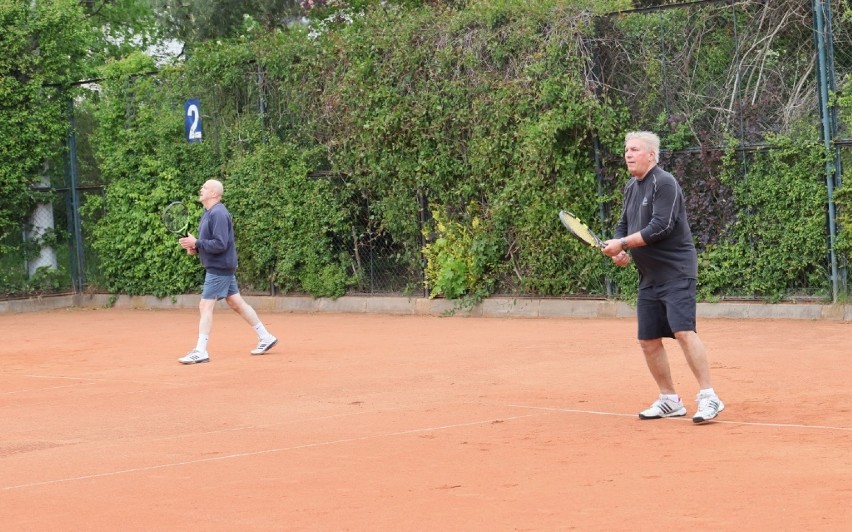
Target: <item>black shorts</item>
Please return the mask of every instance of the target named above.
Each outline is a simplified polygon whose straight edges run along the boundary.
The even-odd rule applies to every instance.
[[[674,332],[687,331],[696,331],[696,279],[681,279],[658,285],[639,289],[637,302],[638,340],[648,340],[666,337],[674,338]]]

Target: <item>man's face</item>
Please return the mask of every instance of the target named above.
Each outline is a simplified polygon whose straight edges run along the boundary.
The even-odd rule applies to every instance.
[[[656,163],[656,154],[648,149],[648,148],[642,140],[633,138],[626,142],[625,147],[625,161],[630,174],[640,179],[644,177],[647,173]]]
[[[203,204],[207,201],[217,198],[218,193],[215,186],[208,181],[204,183],[204,184],[199,191],[199,197],[198,201]]]

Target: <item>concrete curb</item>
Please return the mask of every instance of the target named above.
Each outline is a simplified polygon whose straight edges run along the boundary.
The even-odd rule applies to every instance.
[[[345,296],[337,299],[317,298],[306,296],[243,296],[259,312],[328,313],[367,313],[397,315],[441,315],[525,318],[626,318],[635,316],[635,309],[624,302],[609,300],[492,297],[469,309],[455,309],[455,304],[449,300],[398,296]],[[50,310],[76,307],[85,308],[196,309],[201,295],[183,295],[166,298],[150,296],[113,296],[106,294],[77,294],[4,301],[0,301],[0,314]],[[716,303],[699,303],[697,308],[698,318],[763,319],[798,319],[809,320],[852,321],[852,305],[831,305],[811,303],[780,303],[776,304],[731,302]]]
[[[59,296],[51,296],[0,301],[0,314],[39,311],[67,308],[78,306],[74,295],[63,295]]]

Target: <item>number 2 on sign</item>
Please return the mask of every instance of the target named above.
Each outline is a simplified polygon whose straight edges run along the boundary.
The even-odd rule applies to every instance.
[[[197,99],[187,100],[185,107],[185,117],[186,133],[188,142],[199,142],[202,138],[202,131],[200,109],[200,103]]]

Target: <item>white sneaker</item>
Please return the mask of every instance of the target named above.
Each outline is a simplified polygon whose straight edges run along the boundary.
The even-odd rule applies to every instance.
[[[719,397],[715,395],[705,395],[699,394],[696,399],[698,406],[697,411],[693,417],[693,423],[702,423],[714,419],[718,414],[724,410],[725,406]]]
[[[277,344],[278,339],[274,336],[269,336],[268,338],[260,339],[255,349],[254,348],[251,352],[252,355],[260,355],[270,350],[273,346]]]
[[[183,357],[179,358],[178,361],[183,364],[189,364],[204,363],[209,362],[209,355],[205,352],[200,352],[194,349],[188,353]]]
[[[639,413],[639,419],[654,419],[683,416],[686,414],[686,409],[681,399],[677,401],[673,401],[662,393],[659,398],[647,409]]]

